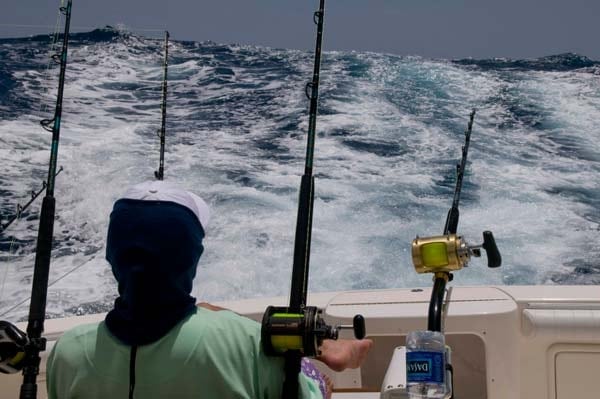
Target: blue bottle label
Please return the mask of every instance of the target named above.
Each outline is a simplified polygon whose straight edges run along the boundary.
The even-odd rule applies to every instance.
[[[441,352],[417,351],[408,351],[406,356],[407,383],[413,382],[444,383],[445,370],[444,361],[444,354]]]

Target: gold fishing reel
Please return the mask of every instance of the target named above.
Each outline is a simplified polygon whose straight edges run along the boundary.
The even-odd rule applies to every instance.
[[[272,356],[282,356],[289,351],[299,351],[304,356],[314,356],[319,355],[319,349],[324,339],[338,339],[340,329],[353,329],[356,339],[362,339],[365,335],[365,324],[363,316],[357,314],[353,320],[353,325],[343,325],[333,326],[327,325],[322,317],[322,309],[311,306],[306,307],[300,312],[290,312],[287,307],[279,307],[269,306],[264,313],[261,331],[261,337],[263,348],[266,354]]]
[[[491,231],[484,231],[483,236],[484,242],[480,245],[476,245],[472,246],[467,244],[462,237],[455,234],[427,237],[417,237],[412,243],[412,256],[413,264],[417,273],[441,273],[439,272],[451,273],[460,270],[468,265],[471,257],[480,257],[482,248],[486,251],[488,262],[488,267],[494,268],[501,266],[501,256],[495,242],[493,235]]]

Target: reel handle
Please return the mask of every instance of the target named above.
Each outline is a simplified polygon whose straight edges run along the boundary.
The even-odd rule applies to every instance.
[[[355,338],[360,340],[364,338],[366,334],[366,330],[364,317],[359,314],[354,316],[352,325],[341,325],[337,326],[336,330],[349,329],[353,329]],[[337,333],[335,339],[337,339]]]
[[[495,268],[501,266],[502,260],[501,255],[497,246],[495,240],[491,231],[483,231],[483,237],[484,241],[482,245],[483,248],[486,252],[488,260],[488,267]]]

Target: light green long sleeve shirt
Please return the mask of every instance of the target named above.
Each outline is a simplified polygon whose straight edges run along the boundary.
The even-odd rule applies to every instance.
[[[284,375],[282,358],[267,357],[263,352],[260,341],[260,324],[229,311],[214,311],[198,308],[196,312],[176,325],[166,336],[151,344],[138,347],[136,358],[134,398],[146,399],[163,398],[213,398],[217,399],[242,398],[280,398]],[[97,324],[82,325],[68,331],[59,339],[48,358],[47,369],[47,386],[49,399],[127,399],[129,391],[130,367],[130,347],[121,343],[109,332],[104,322]],[[300,373],[299,379],[300,389],[304,398],[321,399],[322,395],[315,381]]]

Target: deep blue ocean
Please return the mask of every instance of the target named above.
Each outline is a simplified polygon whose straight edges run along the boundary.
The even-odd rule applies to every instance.
[[[324,43],[314,168],[316,187],[310,279],[310,291],[429,286],[432,278],[414,273],[409,248],[416,235],[440,235],[452,200],[457,166],[470,111],[477,108],[461,202],[460,232],[472,245],[482,242],[482,230],[493,230],[505,264],[499,269],[487,269],[485,259],[476,259],[455,277],[453,284],[599,284],[600,276],[600,63],[581,55],[565,54],[530,60],[487,59],[441,60],[377,53],[328,51]],[[204,197],[213,211],[193,294],[206,301],[287,295],[289,291],[299,183],[303,171],[309,110],[303,87],[312,77],[314,52],[186,41],[170,43],[165,179],[180,184]],[[105,29],[71,35],[58,164],[65,168],[56,181],[57,214],[48,298],[49,317],[105,311],[115,298],[116,286],[104,257],[104,243],[111,204],[131,185],[152,178],[158,166],[163,40]],[[0,218],[4,223],[47,177],[50,136],[38,122],[53,115],[59,69],[50,60],[52,39],[46,35],[0,41]],[[0,236],[0,315],[17,321],[27,313],[41,198]]]

